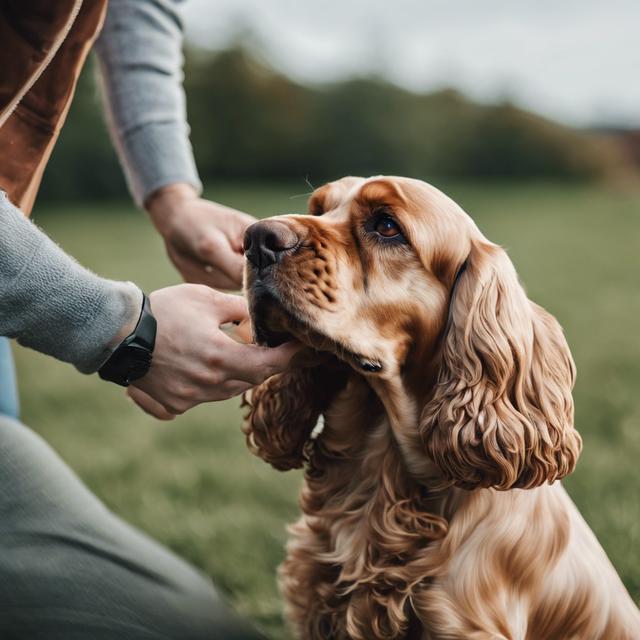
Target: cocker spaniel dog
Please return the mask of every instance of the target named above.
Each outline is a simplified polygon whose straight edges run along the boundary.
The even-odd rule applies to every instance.
[[[559,482],[575,468],[582,442],[573,425],[574,364],[559,323],[528,298],[505,251],[485,238],[468,215],[442,192],[420,181],[396,177],[344,178],[316,190],[310,200],[309,215],[281,215],[252,225],[245,236],[246,284],[256,341],[273,346],[294,337],[309,347],[294,368],[268,379],[248,397],[244,429],[250,449],[280,471],[304,466],[300,519],[292,527],[280,581],[293,631],[301,639],[439,639],[615,640],[640,638],[640,615],[606,555]]]

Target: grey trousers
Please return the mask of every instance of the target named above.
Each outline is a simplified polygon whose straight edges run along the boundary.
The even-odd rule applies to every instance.
[[[4,640],[19,639],[73,640],[77,639],[106,640],[196,639],[253,640],[260,637],[229,613],[209,581],[166,549],[118,519],[95,497],[42,439],[18,421],[0,415],[0,638]]]

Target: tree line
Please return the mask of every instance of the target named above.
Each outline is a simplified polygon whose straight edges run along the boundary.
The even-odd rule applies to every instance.
[[[329,85],[302,85],[268,67],[239,46],[215,54],[192,50],[186,57],[185,82],[192,141],[202,180],[311,180],[315,184],[345,175],[399,174],[428,179],[550,179],[595,180],[614,175],[629,165],[625,149],[615,136],[569,128],[507,103],[490,105],[474,103],[453,89],[424,94],[409,92],[378,78],[359,78]],[[123,196],[125,192],[123,177],[107,136],[91,64],[82,76],[69,118],[45,176],[42,195],[46,199],[80,199]]]

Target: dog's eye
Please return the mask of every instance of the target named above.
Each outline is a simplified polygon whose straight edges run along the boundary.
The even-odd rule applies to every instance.
[[[386,238],[391,238],[400,235],[401,231],[398,225],[392,217],[387,215],[384,215],[375,222],[374,228],[375,232]]]

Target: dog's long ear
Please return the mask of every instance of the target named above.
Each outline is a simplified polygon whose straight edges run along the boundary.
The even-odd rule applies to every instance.
[[[247,407],[243,427],[249,449],[277,469],[286,470],[302,467],[307,459],[306,444],[320,416],[329,406],[335,395],[346,384],[346,375],[343,369],[325,364],[307,368],[295,368],[271,377],[243,397],[243,406]]]
[[[422,414],[421,435],[429,455],[448,480],[463,488],[492,487],[503,490],[511,488],[530,488],[562,478],[573,470],[581,449],[581,440],[573,425],[573,404],[571,392],[575,377],[575,367],[562,331],[554,317],[528,299],[518,280],[514,267],[503,249],[487,242],[474,242],[464,269],[454,287],[447,326],[442,345],[442,362],[436,387]]]

